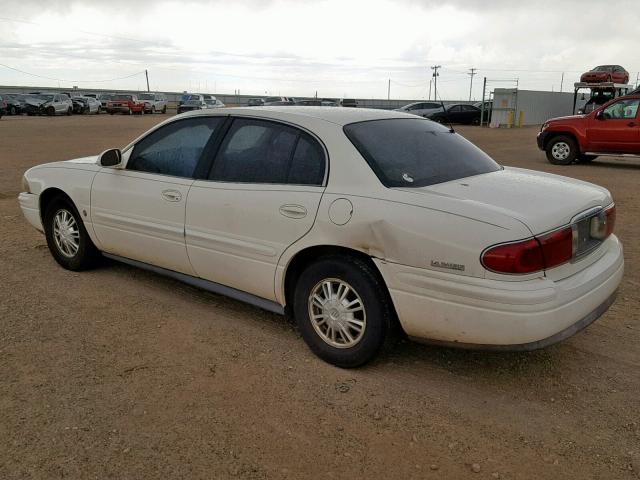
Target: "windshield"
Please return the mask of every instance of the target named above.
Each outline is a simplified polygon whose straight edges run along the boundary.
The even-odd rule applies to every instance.
[[[154,100],[154,95],[152,94],[141,94],[137,97],[140,99],[145,100]]]
[[[281,97],[267,97],[265,100],[265,102],[274,102],[281,101]]]
[[[114,100],[132,100],[132,96],[130,95],[118,95],[111,98]]]
[[[200,100],[189,100],[184,104],[189,105],[199,105],[201,104]]]
[[[427,119],[389,119],[359,122],[344,126],[345,134],[362,155],[383,184],[388,187],[422,187],[498,170],[502,168],[486,154],[470,142],[443,126]]]
[[[98,98],[98,99],[103,100],[110,100],[112,97],[112,95],[106,94],[101,94]]]
[[[595,67],[593,71],[607,72],[611,70],[612,68],[612,66],[608,65],[605,65],[601,66]]]

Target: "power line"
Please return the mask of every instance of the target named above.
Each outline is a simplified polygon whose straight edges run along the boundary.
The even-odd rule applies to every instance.
[[[46,76],[33,73],[18,69],[2,63],[0,63],[0,67],[1,66],[14,71],[39,78],[57,81],[61,81],[73,83],[92,83],[111,82],[119,80],[127,79],[145,73],[145,71],[138,72],[126,76],[108,79],[92,80],[76,80],[64,79]]]

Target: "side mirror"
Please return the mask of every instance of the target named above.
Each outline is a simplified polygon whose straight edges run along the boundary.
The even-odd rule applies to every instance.
[[[595,119],[599,120],[603,120],[607,117],[604,116],[603,110],[601,110],[597,112],[595,116]]]
[[[122,152],[118,149],[110,149],[101,153],[98,159],[98,165],[105,167],[116,167],[120,165],[122,161]]]

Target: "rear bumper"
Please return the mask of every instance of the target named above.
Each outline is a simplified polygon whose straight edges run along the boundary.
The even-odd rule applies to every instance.
[[[28,222],[35,228],[41,232],[43,232],[43,228],[39,208],[39,195],[23,192],[18,195],[19,204],[24,215]]]
[[[613,302],[624,271],[622,246],[613,235],[602,247],[608,249],[599,259],[575,275],[556,281],[544,277],[523,281],[497,281],[444,273],[376,261],[388,286],[402,327],[409,336],[417,339],[463,347],[504,350],[530,350],[542,348],[565,339],[586,327],[604,313]]]

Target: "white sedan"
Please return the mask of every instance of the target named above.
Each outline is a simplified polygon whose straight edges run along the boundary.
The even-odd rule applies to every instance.
[[[442,125],[410,114],[375,110],[288,106],[197,111],[170,118],[121,149],[111,149],[97,156],[41,165],[26,171],[19,201],[27,220],[45,235],[54,260],[67,269],[80,270],[93,266],[101,255],[143,268],[283,314],[293,314],[307,345],[323,359],[341,367],[359,366],[377,354],[392,323],[397,321],[409,337],[450,345],[505,350],[532,350],[563,340],[591,323],[610,307],[623,274],[623,248],[613,232],[616,208],[607,189],[565,177],[501,166],[467,140]]]

